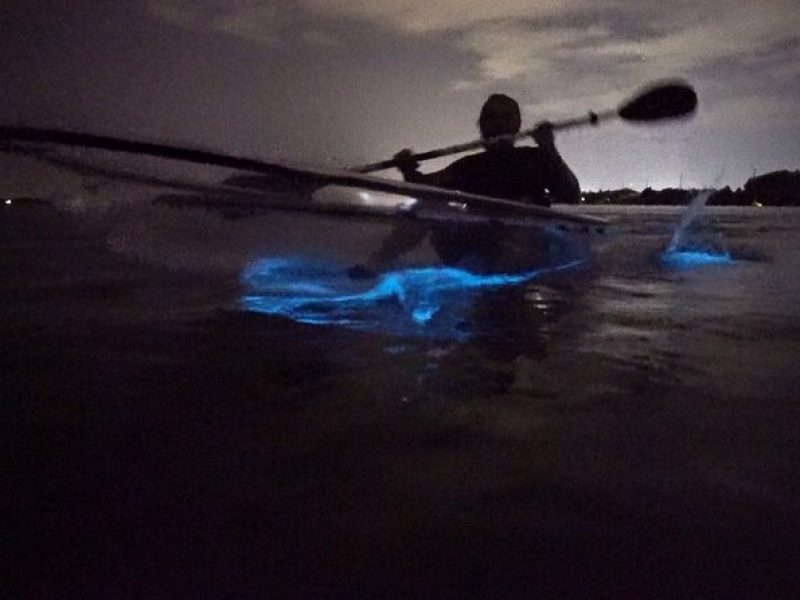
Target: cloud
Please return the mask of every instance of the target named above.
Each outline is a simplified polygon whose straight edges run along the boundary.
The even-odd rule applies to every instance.
[[[706,0],[639,0],[636,4],[617,0],[435,0],[298,0],[295,4],[273,0],[147,0],[150,12],[158,18],[187,29],[228,34],[261,43],[273,43],[292,25],[306,29],[295,38],[325,45],[334,41],[324,24],[352,20],[364,22],[402,34],[429,36],[439,34],[476,57],[477,77],[487,80],[523,78],[538,74],[555,60],[584,59],[590,55],[627,69],[639,59],[664,70],[681,71],[730,57],[746,57],[753,52],[797,38],[800,22],[797,0]]]
[[[765,0],[755,3],[720,0],[710,3],[674,1],[648,4],[622,12],[612,7],[581,20],[501,20],[474,24],[457,33],[453,39],[460,48],[474,57],[474,76],[453,82],[451,90],[469,93],[480,86],[522,90],[528,102],[522,109],[531,116],[566,117],[591,109],[611,108],[645,82],[666,77],[683,77],[698,83],[702,111],[717,104],[728,109],[727,125],[734,126],[743,113],[722,100],[731,93],[746,99],[738,106],[753,109],[763,100],[770,109],[770,115],[800,117],[800,103],[782,103],[780,113],[776,113],[769,95],[785,97],[798,94],[800,11],[796,10],[793,0]]]
[[[148,0],[147,5],[150,14],[163,21],[190,31],[229,35],[259,44],[272,45],[280,40],[284,29],[292,22],[296,12],[279,7],[276,2],[261,0]]]
[[[721,98],[706,110],[703,115],[702,123],[711,127],[729,128],[731,124],[735,123],[737,129],[753,130],[762,128],[766,124],[772,125],[796,121],[800,110],[797,102],[793,99],[785,97],[758,97],[751,95],[733,95],[725,98]]]
[[[622,5],[621,0],[536,0],[435,0],[302,0],[305,6],[317,13],[333,17],[345,17],[368,21],[383,27],[409,33],[429,33],[445,31],[461,31],[482,24],[500,20],[548,18],[583,12],[587,9],[595,10],[602,6]]]
[[[152,15],[183,28],[198,31],[231,33],[255,41],[273,40],[281,25],[290,20],[297,21],[304,17],[310,20],[353,20],[370,23],[375,26],[407,34],[429,34],[445,31],[461,31],[480,24],[504,19],[556,17],[572,10],[580,12],[586,5],[586,0],[495,0],[489,3],[482,0],[369,0],[300,0],[287,9],[287,3],[279,0],[146,0]],[[616,4],[621,0],[595,0],[593,6]],[[320,36],[311,36],[317,41]]]
[[[341,46],[342,43],[340,39],[333,35],[325,31],[317,29],[310,29],[303,32],[300,37],[303,41],[310,45],[329,48]]]
[[[471,29],[460,36],[458,42],[459,47],[477,56],[479,73],[483,78],[494,81],[510,80],[516,78],[534,79],[548,76],[560,60],[579,53],[586,48],[602,42],[609,34],[608,30],[602,26],[576,27],[536,27],[513,21],[505,21]]]
[[[266,45],[291,42],[323,46],[346,45],[346,37],[331,35],[341,24],[367,24],[401,35],[449,44],[472,59],[472,73],[450,81],[450,90],[467,93],[490,86],[515,85],[533,89],[532,107],[554,96],[566,97],[561,104],[569,109],[577,97],[598,101],[645,82],[667,76],[701,76],[710,82],[762,69],[759,80],[769,77],[776,81],[797,75],[797,33],[800,29],[800,15],[795,0],[707,0],[639,0],[636,4],[619,0],[407,0],[299,0],[294,4],[275,0],[147,0],[152,15],[186,29],[223,34]],[[573,94],[578,81],[582,87],[581,94]]]
[[[734,2],[730,0],[717,0],[717,3],[699,3],[694,6],[684,5],[679,12],[656,17],[662,33],[636,40],[620,38],[598,47],[596,51],[608,57],[640,56],[648,60],[655,60],[675,70],[682,70],[733,58],[746,59],[755,52],[763,51],[797,38],[800,16],[793,1],[781,0],[763,0],[759,2]]]
[[[795,39],[800,28],[800,15],[796,0],[761,0],[757,2],[738,0],[641,0],[635,4],[616,0],[494,0],[436,0],[302,0],[304,6],[319,16],[356,19],[401,33],[416,35],[442,35],[475,58],[475,75],[473,80],[462,79],[453,83],[455,90],[468,90],[485,83],[504,81],[558,83],[559,79],[569,80],[571,73],[611,87],[654,78],[653,73],[661,75],[684,74],[725,61],[747,61],[751,53],[766,52],[779,45]],[[565,71],[563,79],[553,75],[553,68]],[[782,69],[791,71],[789,60],[783,62]]]

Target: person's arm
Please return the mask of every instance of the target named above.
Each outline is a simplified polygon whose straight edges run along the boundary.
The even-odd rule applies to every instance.
[[[556,148],[552,124],[546,121],[536,126],[532,134],[533,138],[537,143],[545,174],[546,187],[559,203],[576,203],[580,202],[581,192],[578,179],[563,159]]]
[[[394,157],[397,167],[403,175],[405,181],[438,187],[451,188],[454,182],[452,165],[445,168],[439,171],[425,174],[419,172],[419,162],[413,158],[412,150],[406,149],[397,153]]]

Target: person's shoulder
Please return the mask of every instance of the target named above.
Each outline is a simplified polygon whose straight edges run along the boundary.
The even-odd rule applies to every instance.
[[[481,164],[485,159],[485,152],[472,154],[459,158],[446,167],[445,170],[449,172],[454,173],[472,170],[476,166]]]

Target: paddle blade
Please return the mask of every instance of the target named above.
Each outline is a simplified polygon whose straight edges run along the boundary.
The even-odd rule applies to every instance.
[[[672,81],[659,84],[647,89],[619,108],[618,113],[620,117],[626,120],[643,122],[674,118],[691,115],[697,108],[697,96],[694,90],[687,84],[681,81]]]

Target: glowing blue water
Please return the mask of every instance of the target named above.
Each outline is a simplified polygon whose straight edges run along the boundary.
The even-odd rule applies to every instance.
[[[667,268],[678,270],[688,270],[700,267],[712,265],[722,265],[731,264],[735,261],[728,252],[717,252],[702,250],[667,250],[660,255],[661,261]]]
[[[686,270],[712,265],[725,265],[734,262],[728,250],[719,250],[705,241],[692,240],[690,234],[690,226],[702,215],[711,194],[710,190],[698,193],[683,213],[679,222],[665,250],[661,253],[660,258],[662,264],[669,269]]]
[[[681,215],[681,219],[675,229],[667,246],[666,252],[672,252],[677,250],[685,244],[685,239],[690,226],[704,211],[707,202],[711,194],[711,191],[703,191],[696,195]]]
[[[405,335],[421,335],[459,339],[468,337],[463,324],[473,300],[483,291],[526,282],[544,274],[577,267],[584,261],[576,261],[550,268],[539,269],[517,274],[502,274],[482,275],[451,267],[408,268],[385,273],[373,284],[349,279],[340,266],[296,258],[268,258],[252,263],[243,273],[241,279],[248,291],[240,300],[246,310],[286,317],[298,322],[317,325],[333,325]]]

